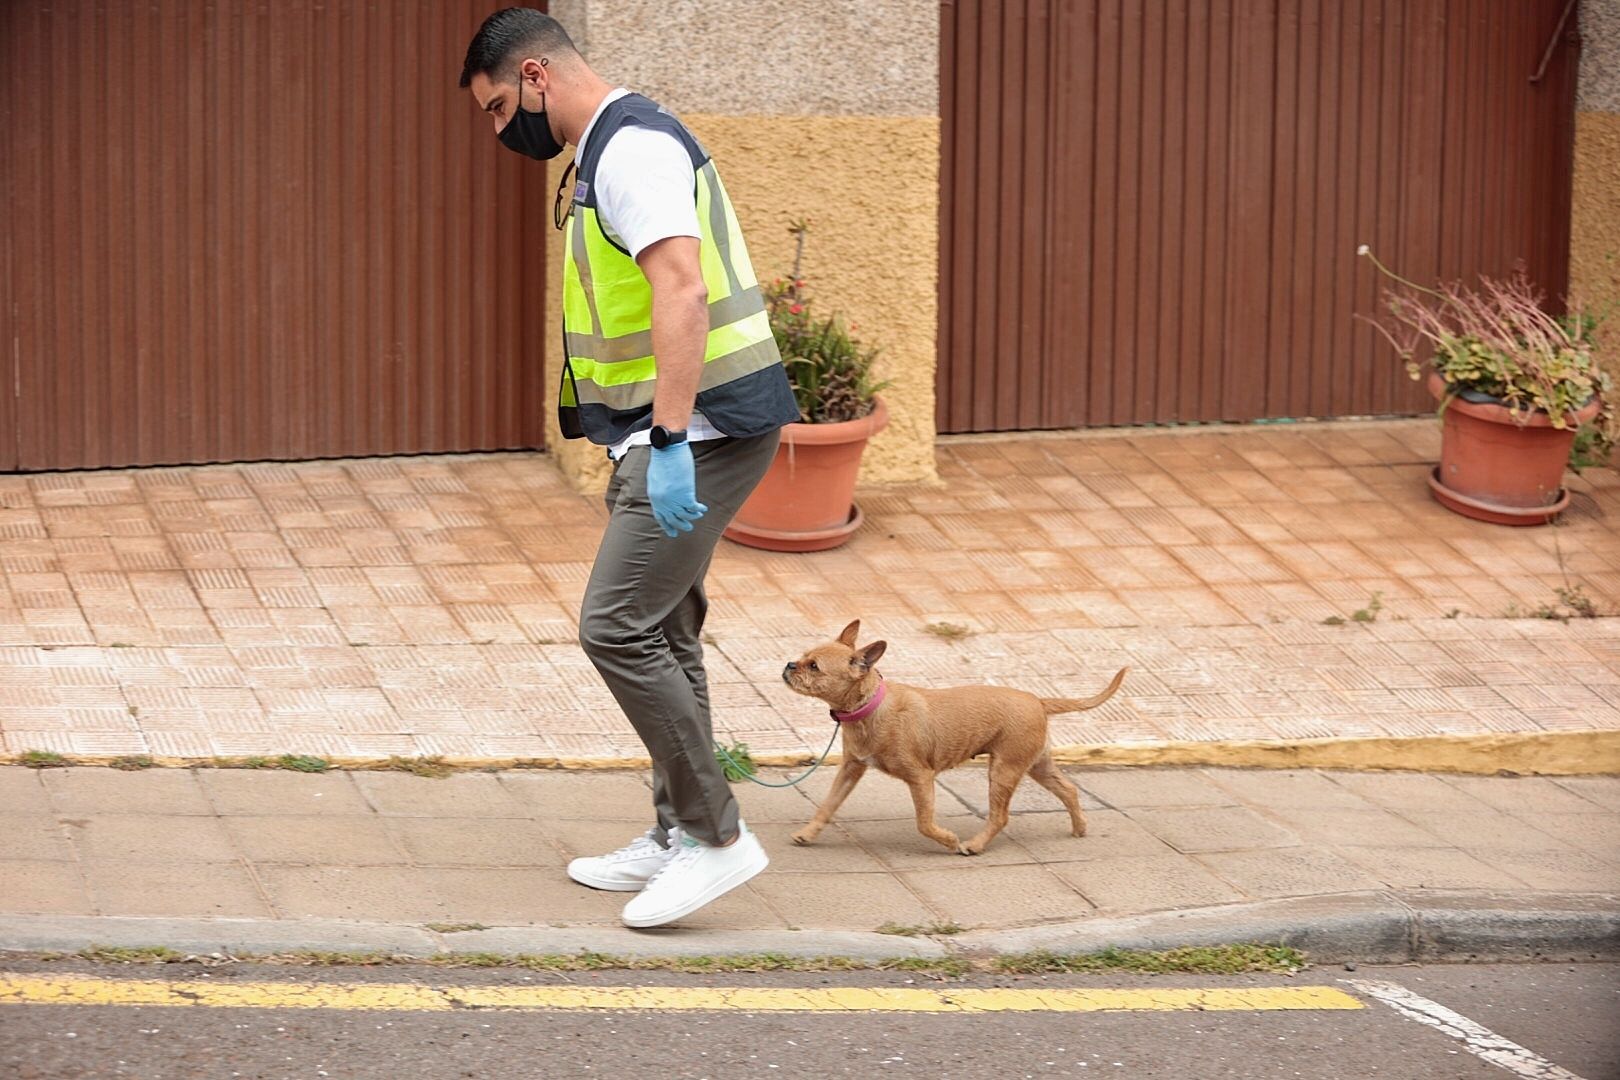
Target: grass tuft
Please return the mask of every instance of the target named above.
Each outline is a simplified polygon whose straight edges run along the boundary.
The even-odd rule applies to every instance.
[[[421,777],[434,778],[443,778],[449,776],[455,771],[453,767],[443,761],[442,755],[407,758],[392,755],[382,767],[387,770],[405,772]]]
[[[170,963],[179,962],[185,959],[185,955],[168,948],[160,946],[144,947],[124,947],[92,945],[80,950],[77,954],[80,958],[99,963]]]
[[[39,769],[65,767],[69,764],[64,756],[54,751],[38,750],[27,750],[20,756],[19,763],[27,767]]]
[[[110,768],[126,771],[132,771],[149,769],[155,767],[155,761],[148,755],[126,755],[113,758],[108,763]]]
[[[277,767],[293,771],[308,773],[322,773],[332,768],[330,762],[323,758],[311,755],[301,755],[285,754],[276,759]]]
[[[973,631],[968,626],[945,622],[934,622],[923,627],[924,632],[936,637],[946,640],[959,640],[971,635]]]
[[[484,924],[474,923],[427,923],[424,927],[430,931],[446,934],[485,930],[490,928]]]
[[[1160,951],[1145,951],[1110,948],[1094,953],[1069,955],[1042,950],[999,957],[994,963],[998,970],[1013,974],[1080,973],[1107,971],[1125,971],[1160,974],[1165,973],[1231,974],[1250,972],[1294,973],[1306,966],[1306,955],[1294,948],[1278,945],[1239,944],[1235,945],[1184,947]]]
[[[950,936],[962,933],[966,929],[953,921],[945,922],[935,922],[928,924],[899,924],[892,922],[887,922],[877,927],[875,932],[888,935],[909,937],[920,936]]]

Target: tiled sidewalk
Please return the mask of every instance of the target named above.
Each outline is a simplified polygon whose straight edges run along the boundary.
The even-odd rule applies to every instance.
[[[1573,502],[1560,527],[1518,530],[1470,522],[1435,505],[1423,480],[1439,449],[1435,423],[1421,420],[1162,432],[1134,431],[946,441],[939,454],[943,488],[863,491],[869,524],[846,549],[817,555],[771,555],[724,543],[711,572],[710,663],[719,730],[763,753],[820,750],[826,712],[779,685],[780,664],[858,616],[891,646],[883,667],[891,678],[931,685],[992,680],[1053,694],[1091,694],[1123,663],[1134,668],[1124,691],[1105,708],[1055,724],[1058,743],[1620,729],[1620,619],[1503,618],[1557,602],[1556,590],[1577,585],[1604,612],[1620,611],[1620,476],[1600,469],[1570,480]],[[572,494],[544,454],[511,453],[0,476],[0,728],[5,750],[193,757],[298,752],[335,756],[616,757],[643,750],[575,644],[575,613],[604,518],[599,500]],[[1375,623],[1323,624],[1366,607],[1375,593],[1383,604]],[[924,631],[942,621],[975,631],[954,643]]]
[[[1072,769],[1087,805],[1088,835],[1074,839],[1055,799],[1029,782],[1019,788],[1010,825],[979,858],[952,855],[917,834],[904,785],[877,775],[861,784],[814,847],[795,847],[789,839],[826,790],[818,775],[809,793],[738,786],[744,815],[773,858],[768,872],[684,921],[682,927],[873,930],[886,923],[994,928],[1268,899],[1393,889],[1491,890],[1533,908],[1541,891],[1611,893],[1620,888],[1620,778],[1545,779],[1237,770]],[[563,874],[567,858],[613,849],[645,828],[650,796],[647,775],[624,772],[514,772],[461,774],[438,780],[384,772],[301,774],[217,769],[123,772],[100,768],[33,770],[0,766],[0,820],[8,840],[0,861],[0,914],[355,920],[400,923],[615,925],[627,896],[580,888]],[[947,773],[936,795],[940,821],[965,835],[980,824],[987,782],[982,767]]]

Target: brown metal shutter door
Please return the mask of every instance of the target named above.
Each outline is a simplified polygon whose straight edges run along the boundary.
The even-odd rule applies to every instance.
[[[1354,255],[1361,242],[1419,281],[1508,274],[1521,261],[1556,303],[1566,288],[1576,49],[1561,40],[1543,80],[1530,83],[1564,8],[1564,0],[1165,0],[945,0],[942,9],[942,176],[938,426],[947,432],[1410,413],[1431,407],[1369,328],[1352,317],[1374,308],[1374,268]]]
[[[465,45],[491,5],[463,0],[427,4],[406,0],[214,4],[193,0],[132,4],[0,4],[0,69],[6,91],[0,179],[11,217],[3,240],[6,402],[0,406],[0,469],[25,470],[539,447],[543,439],[544,252],[551,197],[540,168],[500,148],[466,91],[455,86]]]

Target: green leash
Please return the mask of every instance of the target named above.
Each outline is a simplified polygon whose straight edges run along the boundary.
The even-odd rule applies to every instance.
[[[780,783],[767,782],[757,779],[753,773],[742,766],[722,747],[717,742],[714,749],[740,774],[750,781],[760,786],[771,788],[784,788],[796,786],[810,776],[824,763],[840,733],[840,729],[836,724],[832,736],[819,759],[813,763],[809,769],[797,778]]]

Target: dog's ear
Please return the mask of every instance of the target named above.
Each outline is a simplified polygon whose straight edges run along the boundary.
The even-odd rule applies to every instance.
[[[869,669],[879,660],[886,650],[886,641],[880,640],[870,644],[860,651],[858,659],[864,669]]]
[[[861,622],[857,619],[846,626],[839,636],[838,641],[853,649],[856,647],[856,642]]]

